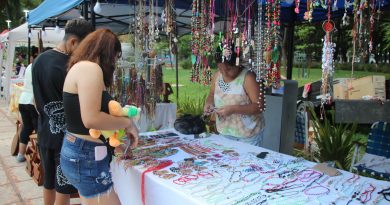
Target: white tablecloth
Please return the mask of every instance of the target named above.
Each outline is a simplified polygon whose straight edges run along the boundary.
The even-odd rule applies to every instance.
[[[207,155],[207,160],[195,157],[195,162],[208,161],[206,173],[210,173],[214,176],[201,174],[195,172],[188,176],[198,175],[196,179],[183,183],[178,183],[177,179],[184,176],[179,175],[171,179],[163,179],[153,173],[147,173],[145,177],[145,183],[146,205],[195,205],[218,204],[261,204],[299,204],[329,204],[333,201],[337,204],[347,204],[354,192],[360,192],[349,204],[362,204],[357,199],[367,200],[366,204],[371,204],[375,201],[379,201],[379,204],[390,204],[382,196],[377,194],[380,190],[390,187],[390,182],[382,181],[355,175],[349,172],[341,171],[343,175],[331,177],[319,174],[311,169],[315,163],[285,155],[258,147],[233,141],[214,135],[208,138],[194,140],[192,136],[180,135],[180,141],[191,144],[195,144],[211,150]],[[142,205],[141,194],[141,176],[145,168],[141,165],[127,168],[126,160],[118,161],[114,159],[111,165],[114,187],[123,205]],[[194,157],[178,147],[178,152],[170,157],[162,158],[172,160],[173,164],[169,167],[164,169],[170,171],[172,167],[179,167],[178,162],[182,163],[184,158]],[[236,150],[239,156],[225,155],[222,150]],[[269,152],[265,159],[260,159],[255,156],[261,152]],[[282,190],[273,192],[272,189],[278,189]],[[370,192],[372,186],[376,189]]]
[[[146,132],[152,130],[150,129],[158,130],[162,129],[173,128],[173,124],[176,119],[176,115],[177,107],[175,103],[157,103],[156,106],[155,118],[153,119],[149,119],[147,115],[144,113],[142,113],[139,122],[139,126],[140,132]]]

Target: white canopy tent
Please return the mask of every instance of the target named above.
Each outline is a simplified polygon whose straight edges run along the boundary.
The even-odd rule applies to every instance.
[[[26,45],[30,34],[31,43],[38,44],[39,42],[38,37],[38,33],[41,31],[32,29],[29,35],[29,29],[27,23],[25,23],[14,29],[4,34],[0,35],[0,42],[8,45],[0,50],[0,68],[4,67],[3,66],[3,57],[4,49],[7,49],[7,57],[5,67],[5,82],[3,83],[4,87],[3,92],[4,90],[4,96],[8,102],[10,96],[9,89],[12,71],[15,54],[15,48],[17,44],[26,43]],[[42,41],[44,45],[49,45],[53,46],[62,40],[64,36],[64,30],[62,29],[57,32],[52,29],[47,29],[43,32],[42,30]]]

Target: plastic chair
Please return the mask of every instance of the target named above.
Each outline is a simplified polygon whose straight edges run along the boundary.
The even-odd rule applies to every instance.
[[[360,172],[367,173],[374,176],[390,179],[390,123],[384,122],[376,122],[371,126],[371,130],[368,139],[366,150],[366,154],[363,155],[362,159],[359,160],[360,152],[360,147],[364,146],[366,145],[355,141],[356,144],[354,154],[352,160],[352,165],[349,171],[355,170],[359,173]]]

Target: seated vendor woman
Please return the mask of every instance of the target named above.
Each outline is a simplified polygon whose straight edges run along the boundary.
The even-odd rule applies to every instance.
[[[204,108],[204,112],[209,114],[214,112],[217,114],[216,123],[217,131],[226,138],[258,146],[262,146],[263,138],[263,133],[265,124],[263,110],[259,105],[262,105],[263,99],[259,98],[260,85],[256,80],[255,74],[242,66],[235,64],[240,61],[235,59],[240,57],[231,48],[230,51],[217,49],[214,56],[218,67],[218,71],[213,76],[210,92],[206,100]]]

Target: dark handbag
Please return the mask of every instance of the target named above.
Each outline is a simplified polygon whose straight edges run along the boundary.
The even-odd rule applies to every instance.
[[[186,135],[193,134],[199,134],[205,132],[206,130],[205,122],[202,116],[200,115],[195,115],[185,114],[181,116],[174,122],[174,128],[179,132],[183,134],[188,134]]]

